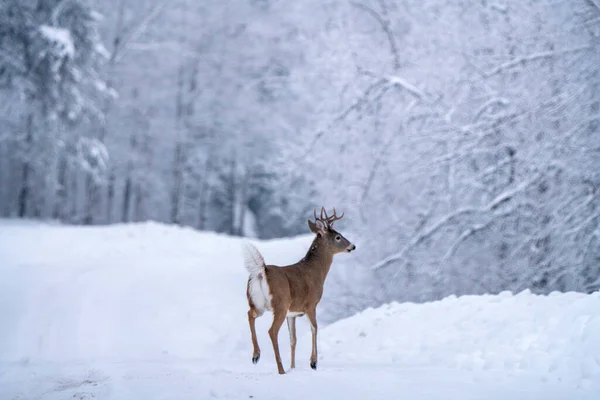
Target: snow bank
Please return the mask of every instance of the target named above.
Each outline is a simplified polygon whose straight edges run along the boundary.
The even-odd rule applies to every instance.
[[[538,296],[525,291],[516,295],[506,292],[497,295],[450,297],[440,301],[423,304],[389,304],[376,309],[368,309],[357,315],[329,326],[321,334],[321,354],[324,359],[353,362],[390,363],[416,367],[431,366],[472,370],[489,369],[509,372],[522,371],[542,372],[547,378],[600,381],[600,292],[589,295],[577,293],[553,293],[548,296]]]
[[[41,359],[55,361],[90,359],[137,359],[168,355],[179,357],[204,357],[216,348],[225,355],[249,349],[247,329],[246,273],[243,264],[239,239],[211,233],[199,233],[193,230],[151,223],[97,227],[78,227],[1,221],[0,226],[0,320],[3,326],[0,330],[0,360]],[[264,242],[257,244],[269,262],[286,264],[301,259],[312,239],[305,236],[299,238]],[[261,317],[257,328],[267,332],[269,320]],[[266,335],[261,335],[264,347],[268,344]]]

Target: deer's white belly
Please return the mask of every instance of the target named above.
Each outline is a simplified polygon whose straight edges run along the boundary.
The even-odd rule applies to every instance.
[[[292,317],[303,316],[304,314],[304,312],[294,312],[288,311],[286,316],[288,317]]]

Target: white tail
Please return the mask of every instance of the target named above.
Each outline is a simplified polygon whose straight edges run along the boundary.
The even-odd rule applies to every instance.
[[[259,276],[259,274],[264,273],[265,264],[264,259],[256,247],[249,242],[245,241],[242,244],[242,248],[244,260],[245,267],[249,274],[251,278],[255,278]]]
[[[243,242],[242,247],[245,267],[249,275],[247,290],[247,295],[251,300],[253,304],[256,304],[258,312],[261,316],[265,310],[272,310],[270,289],[266,279],[264,259],[256,247],[248,242]]]

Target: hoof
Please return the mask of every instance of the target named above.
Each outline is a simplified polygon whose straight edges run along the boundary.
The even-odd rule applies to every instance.
[[[257,364],[260,358],[260,354],[256,355],[256,356],[252,358],[252,362],[253,364]]]
[[[317,365],[316,361],[311,361],[310,366],[313,370],[316,370],[317,369]]]

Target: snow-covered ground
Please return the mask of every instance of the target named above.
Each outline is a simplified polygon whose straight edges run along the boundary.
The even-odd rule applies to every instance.
[[[284,376],[277,375],[267,331],[271,315],[258,319],[257,327],[262,353],[258,366],[251,363],[251,346],[247,324],[245,291],[246,279],[238,239],[153,223],[98,227],[74,227],[8,220],[0,221],[0,399],[199,399],[220,398],[243,399],[512,399],[600,399],[600,294],[585,295],[572,293],[537,296],[527,293],[460,297],[424,304],[388,304],[319,329],[319,370],[309,369],[310,341],[308,323],[300,319],[296,370]],[[264,242],[254,241],[269,263],[286,264],[302,258],[312,237],[302,237]],[[279,336],[285,366],[290,358],[285,325]]]

